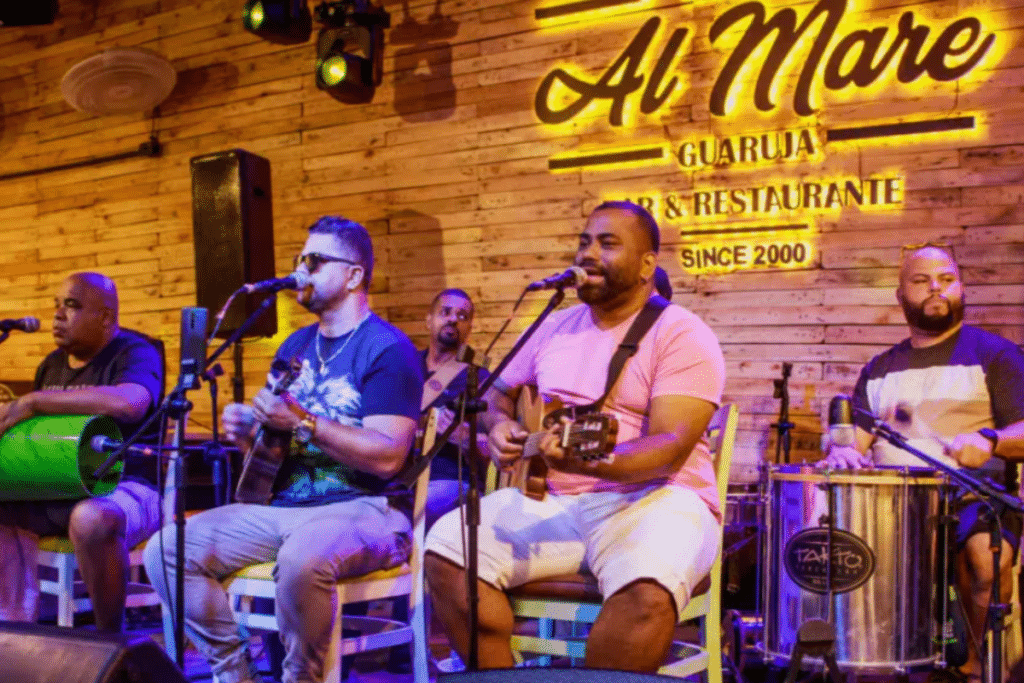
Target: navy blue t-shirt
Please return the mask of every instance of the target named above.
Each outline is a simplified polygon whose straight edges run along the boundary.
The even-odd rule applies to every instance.
[[[300,375],[287,391],[307,411],[350,426],[361,427],[363,418],[369,415],[399,415],[418,420],[423,384],[423,377],[416,349],[405,334],[371,312],[356,329],[333,339],[318,336],[319,325],[313,325],[300,329],[288,337],[276,353],[277,359],[288,361],[298,356],[302,366]],[[301,450],[296,449],[284,462],[275,483],[271,506],[311,506],[343,501],[362,496],[385,494],[388,482],[334,460],[312,444]]]
[[[430,480],[459,480],[459,448],[456,444],[449,442],[444,445],[431,463]],[[428,407],[445,407],[448,403],[457,399],[466,389],[468,371],[465,367],[447,386]],[[424,349],[420,354],[421,369],[424,373],[425,380],[429,380],[434,373],[428,370],[426,361],[428,350]],[[480,368],[478,372],[478,382],[483,383],[490,374],[486,369]],[[467,467],[462,467],[462,480],[468,482],[470,474]]]

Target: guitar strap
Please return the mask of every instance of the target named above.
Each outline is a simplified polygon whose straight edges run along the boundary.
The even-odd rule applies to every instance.
[[[448,387],[455,378],[467,367],[466,363],[460,362],[452,359],[436,370],[426,382],[424,386],[423,395],[421,401],[421,412],[425,412],[434,402]]]
[[[640,342],[657,319],[669,304],[667,300],[658,295],[651,297],[637,315],[609,362],[608,372],[604,394],[594,402],[576,409],[576,414],[584,414],[592,412],[599,412],[604,402],[610,393],[628,360],[637,352]]]

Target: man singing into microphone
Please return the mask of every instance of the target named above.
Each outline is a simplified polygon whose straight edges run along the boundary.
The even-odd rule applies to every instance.
[[[188,519],[185,535],[185,627],[189,638],[208,660],[218,683],[239,683],[259,679],[220,582],[230,574],[249,565],[276,560],[276,616],[285,649],[283,682],[321,681],[336,607],[334,586],[339,578],[395,566],[407,560],[411,543],[408,495],[392,495],[388,483],[404,464],[412,444],[419,412],[423,381],[416,350],[406,335],[371,312],[367,299],[373,264],[373,247],[364,227],[345,218],[326,216],[314,223],[295,268],[310,278],[298,294],[298,302],[318,317],[318,322],[291,333],[276,353],[279,360],[299,360],[301,372],[285,396],[262,389],[250,405],[230,404],[222,412],[226,437],[248,450],[260,425],[292,436],[288,455],[280,468],[269,505],[237,503],[205,511]],[[166,606],[174,589],[164,584],[164,566],[175,567],[175,530],[173,525],[163,528],[163,554],[155,538],[146,546],[145,565]]]
[[[53,336],[58,348],[44,359],[36,371],[35,390],[0,408],[0,435],[22,420],[41,415],[106,415],[114,418],[128,438],[155,409],[163,390],[164,370],[158,350],[141,335],[118,328],[118,292],[109,277],[96,273],[76,273],[66,279],[55,299]],[[37,538],[44,535],[68,535],[74,547],[77,563],[91,598],[97,629],[118,632],[123,627],[129,550],[149,537],[158,527],[159,497],[153,484],[156,462],[128,459],[121,484],[107,496],[75,501],[0,502],[0,620],[36,621],[38,608]]]
[[[896,297],[902,306],[911,337],[871,360],[860,373],[852,403],[887,422],[918,449],[950,465],[979,468],[978,473],[1009,485],[1016,494],[1016,481],[1005,480],[1005,458],[1024,459],[1024,355],[1015,344],[987,331],[963,324],[964,300],[960,270],[948,247],[930,244],[905,247]],[[976,644],[981,641],[992,584],[992,557],[982,503],[966,497],[959,502],[957,575],[961,594],[971,598],[964,601]],[[864,467],[873,464],[926,466],[921,460],[872,435],[871,416],[855,413],[855,445],[831,447],[825,462],[834,467]],[[1001,574],[1002,602],[1010,600],[1011,570],[1021,534],[1021,517],[1009,512],[1002,518],[1003,542]],[[963,673],[972,676],[980,675],[980,662],[974,648]]]
[[[545,499],[536,500],[513,488],[502,489],[482,499],[479,550],[479,658],[482,668],[513,666],[510,638],[514,622],[504,590],[537,579],[588,569],[597,579],[605,601],[587,642],[586,666],[653,672],[665,661],[679,615],[711,567],[719,549],[719,509],[713,464],[703,433],[722,396],[725,363],[713,332],[690,312],[669,303],[645,333],[602,406],[618,418],[619,428],[613,459],[588,464],[568,456],[553,433],[545,435],[539,448],[549,469]],[[592,212],[580,237],[575,262],[588,274],[577,293],[583,304],[553,313],[511,362],[487,396],[488,412],[483,416],[495,461],[504,468],[522,457],[526,433],[512,418],[512,407],[523,386],[536,384],[541,394],[561,398],[566,405],[584,406],[603,396],[611,357],[651,298],[660,237],[656,222],[644,208],[628,202],[605,202]],[[438,521],[429,534],[425,566],[432,594],[446,597],[433,603],[454,647],[465,657],[470,643],[465,567],[459,514],[453,511]]]

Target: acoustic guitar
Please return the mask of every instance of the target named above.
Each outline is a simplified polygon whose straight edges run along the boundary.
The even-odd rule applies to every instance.
[[[284,458],[288,455],[292,438],[292,432],[268,429],[261,425],[256,434],[252,445],[245,457],[235,493],[235,501],[243,503],[268,504],[273,494],[272,488]],[[302,366],[297,357],[289,361],[277,360],[271,366],[272,382],[271,390],[274,395],[281,395],[291,386],[301,373]]]
[[[559,425],[560,444],[569,456],[585,462],[607,459],[615,446],[618,429],[618,420],[610,414],[595,412],[580,413],[575,406],[565,406],[557,399],[541,396],[535,386],[525,386],[521,390],[516,409],[516,418],[524,428],[531,432],[524,441],[523,458],[515,463],[508,471],[499,475],[499,487],[514,486],[530,497],[541,501],[546,493],[547,463],[540,456],[539,443],[554,425]]]

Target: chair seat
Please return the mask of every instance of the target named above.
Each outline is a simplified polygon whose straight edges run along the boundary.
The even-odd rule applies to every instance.
[[[69,538],[65,536],[45,536],[38,539],[37,546],[40,551],[59,553],[74,553],[74,548]],[[134,551],[143,551],[146,545],[146,540],[131,550]]]
[[[507,594],[512,598],[525,599],[552,599],[583,602],[600,602],[604,599],[599,590],[597,580],[590,572],[582,572],[554,576],[526,583],[508,590]],[[709,590],[711,583],[710,577],[705,577],[694,589],[692,599],[705,594]]]
[[[338,583],[351,583],[384,580],[409,574],[411,570],[407,562],[392,568],[377,570],[366,574],[338,579]],[[272,581],[275,562],[267,562],[248,566],[228,576],[223,582],[228,583],[236,579],[259,580]]]

